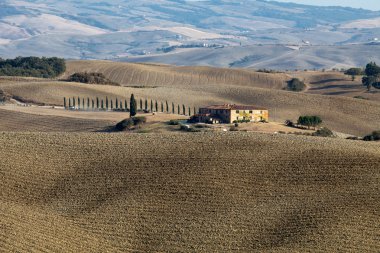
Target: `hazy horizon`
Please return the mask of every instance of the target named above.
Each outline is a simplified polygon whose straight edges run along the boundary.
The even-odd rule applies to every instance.
[[[360,8],[372,10],[380,10],[380,1],[376,0],[359,1],[355,0],[277,0],[275,1],[284,2],[289,2],[303,4],[311,5],[332,6],[340,6],[347,7]]]

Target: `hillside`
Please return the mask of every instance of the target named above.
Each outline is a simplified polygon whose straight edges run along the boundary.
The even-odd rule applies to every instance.
[[[29,79],[13,81],[6,79],[0,82],[0,89],[28,101],[53,105],[63,105],[63,97],[99,98],[103,100],[107,97],[111,99],[128,99],[133,92],[137,98],[162,101],[198,108],[205,105],[229,103],[244,104],[252,104],[269,109],[271,121],[282,122],[288,119],[295,120],[301,115],[314,114],[321,116],[325,122],[325,126],[340,132],[362,136],[380,128],[380,113],[378,96],[372,97],[373,101],[352,98],[340,96],[327,96],[319,94],[308,94],[314,91],[310,90],[305,93],[294,93],[281,90],[292,76],[283,74],[273,74],[259,73],[247,70],[237,70],[202,67],[178,67],[163,65],[116,63],[104,61],[76,61],[68,63],[66,76],[75,71],[103,72],[107,78],[120,83],[126,87],[102,86],[44,80],[37,80]]]
[[[366,57],[365,61],[374,60],[380,61],[379,57],[369,53],[373,47],[366,45],[379,36],[379,11],[339,7],[325,7],[260,0],[247,0],[243,1],[229,0],[218,1],[164,0],[154,2],[145,0],[135,1],[116,0],[111,2],[88,0],[80,1],[36,0],[23,0],[19,1],[3,0],[0,4],[0,55],[4,58],[13,58],[19,56],[55,56],[70,59],[110,59],[137,62],[155,62],[179,65],[203,65],[223,67],[231,66],[248,68],[305,69],[334,68],[341,64],[352,66],[358,66],[364,64],[360,56]],[[272,58],[279,59],[270,62]]]
[[[288,252],[347,252],[351,251],[372,252],[379,248],[379,176],[380,156],[377,144],[292,136],[279,136],[245,133],[228,134],[132,135],[127,138],[122,134],[28,134],[2,133],[0,140],[0,154],[2,158],[0,189],[0,247],[6,251],[51,252],[64,251],[99,252],[195,251]]]

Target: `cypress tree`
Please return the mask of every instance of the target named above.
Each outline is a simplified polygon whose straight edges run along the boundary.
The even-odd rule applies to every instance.
[[[182,112],[183,110],[183,115],[186,115],[186,109],[185,105],[183,105],[183,109]]]
[[[156,99],[155,104],[155,109],[157,113],[158,111],[158,103]]]
[[[109,107],[109,103],[108,96],[106,96],[106,108],[108,111]]]
[[[116,98],[115,105],[116,109],[118,109],[118,98]]]
[[[188,116],[191,116],[191,108],[189,106],[188,111]]]
[[[166,103],[166,112],[169,113],[169,105],[167,100]]]
[[[179,104],[177,109],[179,109],[177,111],[179,116],[180,114],[180,106]]]
[[[124,107],[125,111],[128,111],[128,105],[127,100],[124,100]]]
[[[69,110],[72,106],[71,103],[71,99],[69,97]]]
[[[119,107],[122,111],[123,107],[123,104],[121,100],[120,101],[120,105]]]
[[[140,97],[140,110],[143,110],[143,101]]]
[[[145,99],[145,109],[147,112],[148,108],[148,101],[149,100]]]
[[[162,101],[161,103],[161,111],[163,114],[164,110],[164,105]]]
[[[82,102],[82,108],[84,111],[85,107],[85,99],[83,97]]]
[[[130,116],[133,117],[137,114],[137,103],[135,99],[134,94],[131,95],[130,104]]]
[[[76,108],[76,104],[74,96],[73,98],[73,104],[74,110]]]
[[[175,106],[173,102],[172,105],[172,113],[175,114]]]
[[[104,100],[102,98],[101,103],[101,109],[104,109]]]
[[[95,103],[93,98],[92,100],[92,109],[96,108],[95,107]]]
[[[90,98],[87,98],[87,109],[90,109]]]
[[[67,106],[66,97],[64,97],[64,108],[67,109]]]
[[[113,104],[113,100],[111,98],[111,109],[112,111],[114,107]]]
[[[80,97],[78,97],[78,109],[80,109]]]
[[[96,97],[96,108],[99,109],[99,99],[100,98]]]

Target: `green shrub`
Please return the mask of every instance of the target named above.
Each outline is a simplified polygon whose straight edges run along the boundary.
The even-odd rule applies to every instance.
[[[118,131],[133,130],[131,129],[137,128],[146,123],[146,118],[144,117],[131,117],[133,118],[129,118],[122,121],[117,124],[116,123],[115,129]]]
[[[334,135],[334,134],[330,129],[326,128],[324,128],[317,130],[314,134],[313,132],[313,136],[326,137],[333,137]]]
[[[170,125],[179,125],[179,120],[171,120],[167,123]]]
[[[363,138],[364,141],[379,141],[380,139],[380,129],[379,131],[375,131],[371,133],[373,134],[368,135]]]
[[[305,83],[300,80],[297,78],[293,78],[292,80],[288,81],[287,88],[287,90],[292,91],[298,92],[303,91],[306,87]]]
[[[94,72],[90,73],[84,72],[80,72],[82,73],[75,73],[68,78],[67,81],[73,82],[77,82],[89,84],[98,84],[109,85],[120,86],[120,84],[114,82],[105,77],[104,74],[100,73],[96,73]],[[118,106],[118,103],[115,104]]]

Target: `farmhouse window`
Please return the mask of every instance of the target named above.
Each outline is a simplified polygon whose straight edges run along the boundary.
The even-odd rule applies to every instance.
[[[237,109],[236,113],[240,113],[239,109],[238,111]]]
[[[251,114],[254,112],[251,110],[248,112]]]

